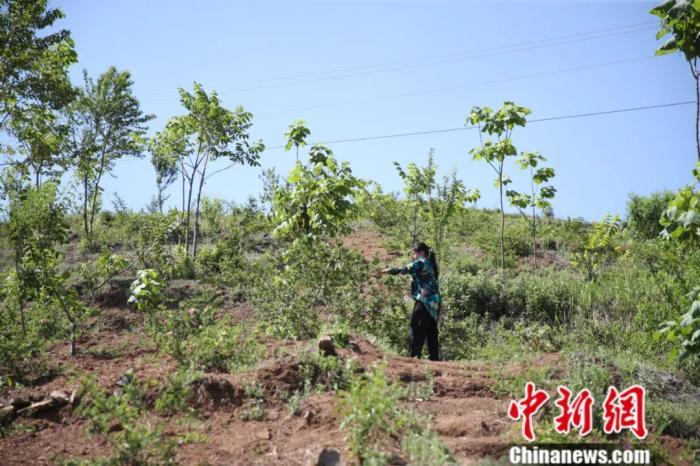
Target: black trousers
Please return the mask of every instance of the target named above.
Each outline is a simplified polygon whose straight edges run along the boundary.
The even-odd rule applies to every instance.
[[[411,357],[421,358],[423,347],[426,338],[429,352],[429,359],[435,361],[439,360],[439,351],[438,328],[437,322],[434,320],[422,302],[416,300],[409,330],[408,340],[409,352]]]

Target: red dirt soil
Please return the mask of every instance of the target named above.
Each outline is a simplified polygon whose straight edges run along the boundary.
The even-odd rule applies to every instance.
[[[164,435],[175,435],[193,431],[203,435],[205,441],[179,445],[177,459],[182,464],[240,465],[257,464],[313,465],[324,447],[338,448],[346,464],[353,464],[341,430],[337,396],[331,392],[314,394],[303,400],[297,415],[290,413],[285,402],[288,393],[300,388],[298,353],[312,349],[308,343],[290,343],[270,342],[268,354],[275,354],[252,370],[236,374],[207,374],[207,387],[197,391],[197,403],[202,413],[199,420],[183,422],[171,417]],[[359,367],[368,368],[380,362],[388,379],[402,383],[425,382],[427,373],[433,374],[434,394],[427,400],[415,399],[406,401],[415,411],[432,417],[431,427],[462,464],[474,464],[485,458],[497,458],[505,454],[509,441],[518,441],[517,425],[506,417],[507,400],[491,392],[493,368],[477,363],[421,361],[385,354],[365,339],[355,338],[353,349],[337,349],[341,358],[354,358]],[[108,455],[111,447],[103,438],[86,433],[87,423],[67,406],[36,419],[24,419],[15,421],[32,428],[32,432],[17,430],[0,440],[0,465],[50,465],[55,458],[94,458]],[[142,346],[145,340],[136,331],[99,332],[83,343],[84,353],[73,360],[65,354],[65,347],[54,348],[53,357],[64,367],[94,374],[102,387],[113,387],[118,376],[131,367],[140,380],[154,379],[163,380],[174,367],[173,361],[160,356],[153,350]],[[252,381],[257,381],[264,391],[265,417],[263,421],[243,420],[243,414],[249,405],[244,389]],[[69,370],[47,382],[12,394],[45,395],[55,388],[69,391],[77,386],[75,379],[65,375]],[[672,454],[682,452],[682,444],[667,438],[664,444]],[[109,360],[99,356],[110,351],[120,352],[118,357]],[[557,365],[557,355],[549,355],[545,363]],[[501,369],[516,372],[517,367],[505,367]],[[154,421],[165,420],[154,416]]]

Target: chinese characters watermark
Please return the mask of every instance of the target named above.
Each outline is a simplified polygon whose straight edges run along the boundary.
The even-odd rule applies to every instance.
[[[634,385],[620,392],[616,387],[609,386],[603,405],[603,430],[606,434],[619,433],[626,429],[630,430],[635,437],[642,439],[646,437],[648,433],[645,421],[645,389],[638,385]],[[589,389],[583,389],[575,395],[570,389],[560,385],[557,389],[558,398],[554,401],[560,412],[554,419],[554,428],[556,432],[563,434],[571,433],[572,429],[577,429],[579,436],[586,436],[592,431],[594,398]],[[534,427],[534,417],[542,407],[546,404],[550,397],[546,391],[536,388],[534,383],[528,382],[525,387],[525,397],[519,400],[514,400],[510,402],[508,410],[508,418],[517,421],[522,419],[522,435],[526,440],[531,442],[535,440]]]

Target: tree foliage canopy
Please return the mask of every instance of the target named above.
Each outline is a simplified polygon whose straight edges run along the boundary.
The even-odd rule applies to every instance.
[[[331,150],[322,144],[316,144],[309,149],[309,161],[307,165],[297,162],[287,178],[288,186],[284,189],[278,189],[275,194],[274,209],[278,224],[275,233],[281,236],[300,237],[308,239],[315,239],[319,237],[334,237],[349,232],[348,222],[355,211],[354,197],[364,188],[365,183],[353,175],[348,162],[340,163],[335,159]]]
[[[5,125],[12,115],[16,115],[33,106],[60,109],[73,98],[73,90],[67,75],[67,70],[70,65],[77,62],[77,55],[69,32],[62,29],[51,33],[41,34],[46,30],[52,28],[55,22],[63,17],[63,13],[58,9],[48,9],[48,0],[0,0],[0,130],[5,130]]]

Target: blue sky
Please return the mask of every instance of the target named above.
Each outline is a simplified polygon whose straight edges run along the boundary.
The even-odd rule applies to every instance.
[[[657,21],[648,12],[654,2],[524,2],[502,2],[208,1],[115,1],[56,0],[52,3],[67,15],[60,25],[71,30],[80,60],[71,70],[73,80],[80,83],[83,67],[95,78],[111,65],[131,71],[144,112],[158,115],[149,128],[160,131],[169,117],[182,113],[176,88],[191,89],[194,80],[219,93],[226,106],[242,105],[254,114],[253,138],[262,138],[268,147],[281,146],[288,123],[300,118],[308,121],[312,142],[461,127],[472,105],[497,107],[506,99],[531,108],[533,119],[694,100],[694,82],[681,55],[655,57]],[[539,150],[556,170],[557,197],[553,201],[556,216],[598,219],[607,212],[623,214],[629,194],[679,188],[688,183],[695,160],[693,104],[652,110],[534,123],[514,132],[513,141],[520,150]],[[402,189],[392,161],[424,163],[429,149],[435,148],[440,174],[447,174],[453,166],[468,187],[478,187],[482,193],[481,208],[498,205],[491,168],[467,154],[479,141],[476,131],[458,131],[407,137],[329,144],[339,159],[350,161],[355,174],[378,181],[388,192]],[[134,209],[144,208],[155,192],[155,175],[147,158],[122,160],[104,186],[108,199],[115,191]],[[237,166],[209,180],[204,193],[239,203],[260,192],[259,168]],[[261,158],[262,168],[274,167],[284,176],[293,165],[294,154],[271,148]],[[525,179],[510,165],[516,188],[526,189]],[[179,203],[176,185],[170,203]]]

